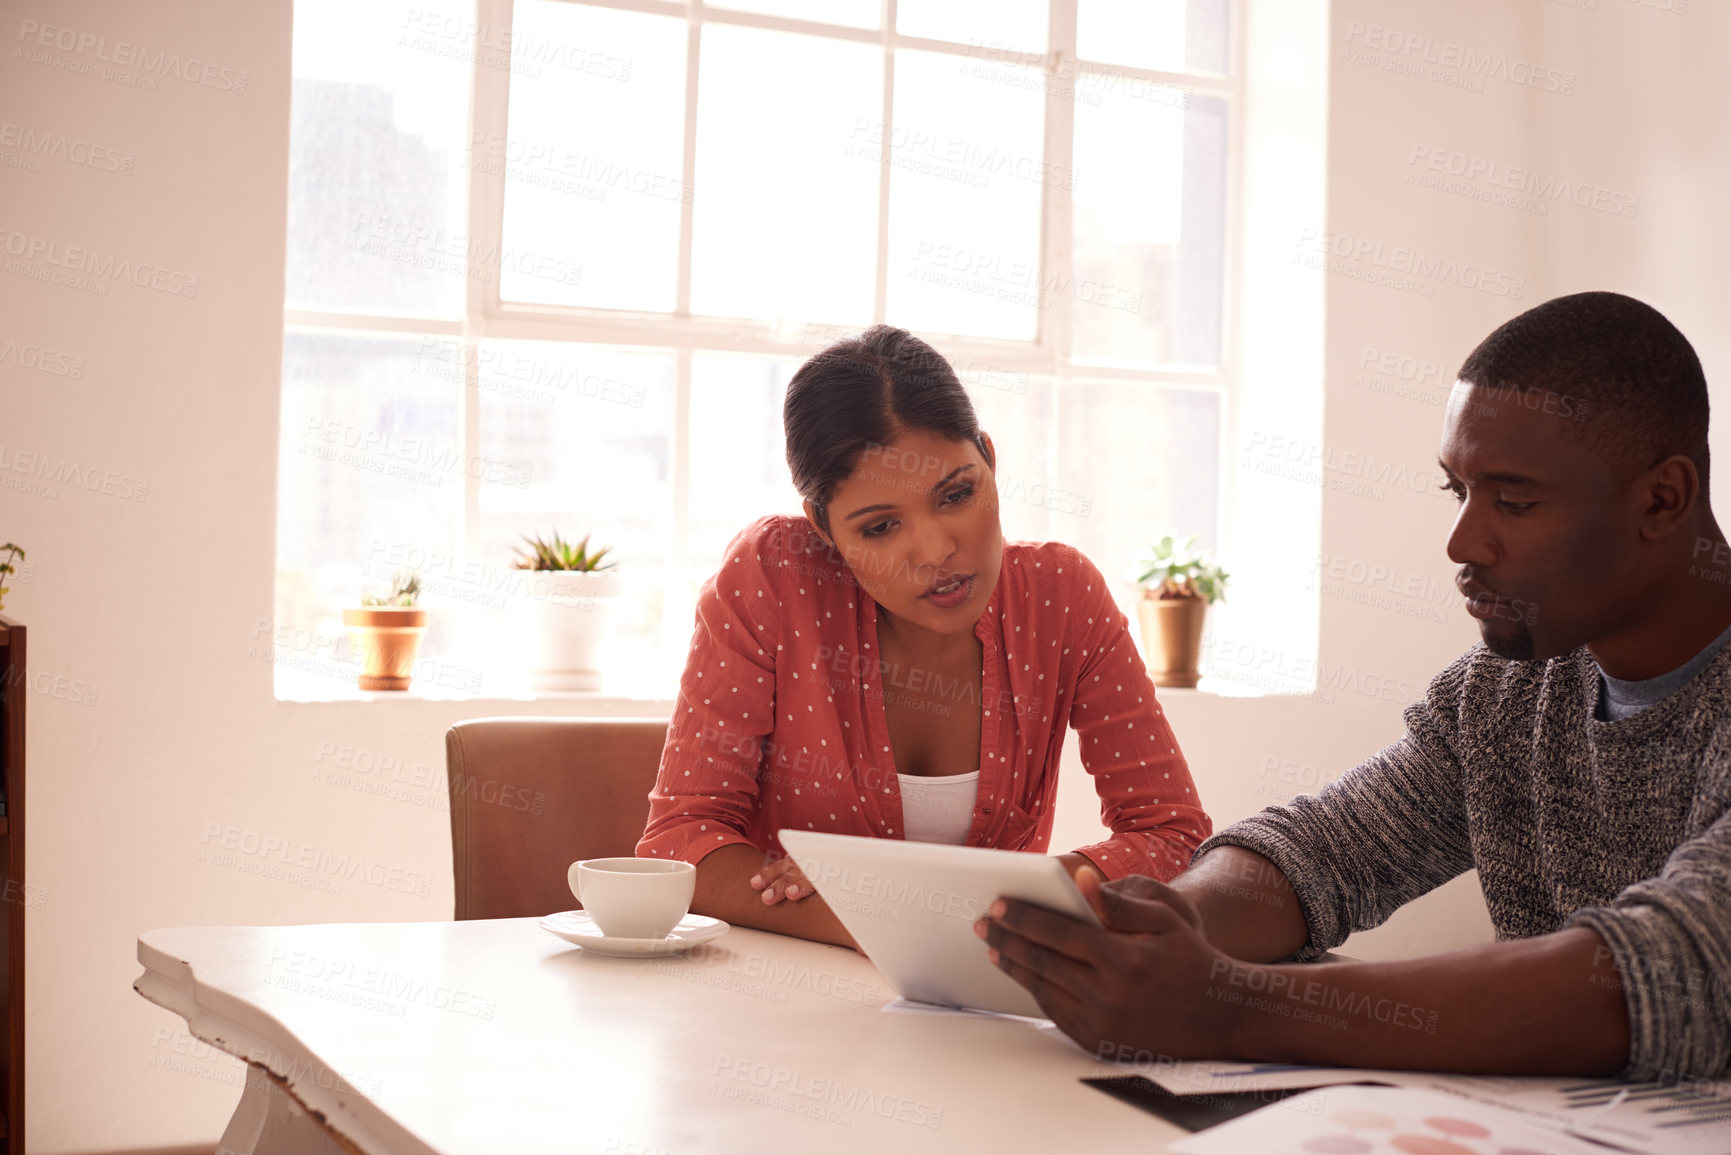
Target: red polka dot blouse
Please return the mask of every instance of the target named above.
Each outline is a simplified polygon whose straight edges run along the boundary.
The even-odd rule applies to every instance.
[[[638,854],[698,861],[715,849],[738,842],[781,855],[775,832],[788,827],[902,838],[902,801],[882,700],[885,674],[875,655],[877,606],[804,517],[772,516],[756,520],[731,542],[720,569],[700,590],[693,638]],[[1166,879],[1181,871],[1212,827],[1126,624],[1099,571],[1077,549],[1058,543],[1007,542],[998,584],[974,631],[982,645],[980,785],[967,845],[1045,852],[1050,841],[1060,754],[1067,729],[1075,729],[1112,837],[1079,849],[1110,878],[1139,873]]]

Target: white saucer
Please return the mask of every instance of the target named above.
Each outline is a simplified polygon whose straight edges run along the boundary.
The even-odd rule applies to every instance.
[[[664,939],[612,937],[604,935],[586,911],[574,910],[545,916],[538,922],[542,928],[562,939],[583,948],[588,953],[617,957],[651,957],[677,954],[718,937],[730,929],[729,923],[707,916],[687,914]]]

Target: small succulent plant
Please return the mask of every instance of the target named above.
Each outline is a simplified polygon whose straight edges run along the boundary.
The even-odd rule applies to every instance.
[[[610,551],[610,547],[603,547],[592,552],[589,548],[589,536],[574,544],[566,541],[556,532],[548,539],[526,534],[513,562],[514,568],[526,570],[596,572],[614,568],[615,563],[601,561]]]
[[[26,557],[25,550],[13,543],[8,542],[0,546],[0,553],[5,555],[4,560],[0,562],[0,610],[4,607],[5,582],[8,575],[16,572],[12,563],[15,559],[22,560]]]
[[[384,595],[368,594],[363,596],[362,605],[368,607],[415,607],[421,588],[418,572],[404,570],[398,572],[395,576],[389,593]]]
[[[1140,560],[1144,571],[1136,580],[1143,587],[1154,591],[1158,598],[1203,598],[1209,605],[1223,599],[1229,575],[1206,554],[1194,551],[1195,535],[1189,536],[1180,542],[1168,533]]]

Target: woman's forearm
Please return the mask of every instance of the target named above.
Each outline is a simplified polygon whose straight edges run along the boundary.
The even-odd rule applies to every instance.
[[[691,908],[694,912],[723,920],[733,925],[749,927],[857,949],[855,942],[820,895],[794,900],[786,898],[772,905],[764,903],[761,892],[750,885],[750,878],[764,868],[766,860],[762,852],[748,845],[727,845],[705,856],[697,865],[695,892]]]

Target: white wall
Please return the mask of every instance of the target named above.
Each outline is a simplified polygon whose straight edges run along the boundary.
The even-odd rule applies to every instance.
[[[439,795],[444,727],[498,706],[419,702],[298,704],[273,701],[270,665],[249,655],[256,620],[270,617],[288,91],[289,1],[162,0],[147,6],[67,0],[12,14],[0,28],[0,120],[132,153],[130,174],[47,161],[40,172],[0,166],[0,229],[198,275],[196,299],[114,282],[102,296],[0,270],[0,342],[49,346],[83,361],[77,380],[26,369],[0,351],[0,440],[9,470],[20,451],[76,460],[97,491],[0,489],[0,536],[30,548],[32,568],[8,605],[30,628],[39,691],[30,696],[30,880],[50,896],[28,919],[30,1150],[51,1153],[215,1142],[239,1093],[232,1059],[177,1053],[178,1020],[133,994],[135,935],[165,925],[448,918],[449,838],[441,809],[330,785],[323,751],[347,745],[396,760]],[[1315,228],[1491,267],[1524,280],[1521,301],[1440,283],[1426,296],[1317,271],[1326,299],[1322,448],[1333,452],[1321,503],[1323,553],[1447,584],[1447,502],[1394,484],[1380,500],[1345,492],[1364,453],[1414,472],[1431,463],[1448,375],[1479,337],[1525,305],[1583,287],[1617,287],[1664,308],[1696,342],[1718,394],[1731,377],[1731,341],[1714,322],[1727,315],[1731,239],[1723,223],[1731,96],[1716,50],[1731,39],[1731,11],[1694,0],[1681,16],[1632,0],[1599,0],[1595,11],[1554,0],[1338,0],[1328,41],[1327,206]],[[1369,693],[1334,686],[1331,700],[1169,694],[1169,708],[1218,823],[1281,797],[1280,764],[1332,774],[1400,733],[1399,705],[1473,637],[1448,601],[1440,624],[1323,595],[1320,621],[1324,679],[1342,667]],[[1457,150],[1641,197],[1635,220],[1556,203],[1542,216],[1407,184],[1415,144]],[[1493,81],[1473,93],[1342,58],[1356,20],[1575,74],[1571,96]],[[16,54],[30,19],[248,72],[244,95],[170,77],[148,92]],[[423,897],[351,879],[329,894],[211,863],[204,836],[211,823],[374,861],[431,879]],[[1347,949],[1381,958],[1485,936],[1482,907],[1468,878]],[[1354,384],[1367,346],[1445,367],[1420,400],[1373,392]],[[1253,278],[1290,277],[1302,237],[1272,231],[1251,258]],[[1276,340],[1245,360],[1258,388],[1278,387],[1282,347]],[[1092,805],[1072,774],[1061,823],[1080,832]],[[1292,581],[1312,580],[1311,558],[1292,557]]]
[[[1321,687],[1315,698],[1243,702],[1175,692],[1166,701],[1217,827],[1282,796],[1282,775],[1325,781],[1400,733],[1400,710],[1477,633],[1450,596],[1453,570],[1443,551],[1454,503],[1432,488],[1443,399],[1465,354],[1503,320],[1554,295],[1612,288],[1642,298],[1664,311],[1694,342],[1720,404],[1731,387],[1731,339],[1720,322],[1731,303],[1731,229],[1711,203],[1731,173],[1731,93],[1712,49],[1731,37],[1731,8],[1683,0],[1563,0],[1437,4],[1414,0],[1334,0],[1328,44],[1327,210],[1321,238],[1305,232],[1248,254],[1247,286],[1290,275],[1295,256],[1331,261],[1320,277],[1327,291],[1324,424],[1319,442],[1300,426],[1287,435],[1303,447],[1298,465],[1321,476],[1323,567],[1300,555],[1288,558],[1294,583],[1321,586]],[[1381,959],[1487,939],[1492,933],[1471,874],[1345,944],[1346,953]],[[1415,157],[1449,154],[1532,171],[1541,188],[1566,182],[1590,207],[1545,198],[1546,212],[1421,186]],[[1403,248],[1463,271],[1420,292],[1372,281]],[[1268,493],[1268,475],[1251,468],[1292,448],[1250,445],[1254,432],[1285,428],[1247,412],[1240,420],[1240,477]],[[1235,647],[1214,661],[1242,675],[1301,671],[1303,656]],[[1469,52],[1492,70],[1475,90],[1411,74],[1431,61],[1452,64]],[[1093,813],[1084,782],[1070,776],[1065,822]],[[1264,329],[1244,332],[1246,367],[1270,355]],[[1282,196],[1307,197],[1306,173],[1271,174]],[[1463,287],[1468,265],[1493,271],[1492,291]],[[1420,47],[1401,56],[1409,72],[1378,65],[1417,38]],[[1439,367],[1423,381],[1399,377],[1413,363]],[[1240,497],[1240,533],[1254,523],[1257,506]],[[1731,423],[1719,420],[1711,444],[1723,455]],[[1371,353],[1396,357],[1397,373],[1378,373]],[[1523,87],[1497,76],[1529,76],[1536,68],[1541,86]],[[1233,640],[1254,643],[1257,636],[1234,626]],[[1380,49],[1374,64],[1361,55],[1373,39]],[[1294,357],[1300,388],[1307,351]]]
[[[1323,490],[1322,572],[1305,557],[1290,558],[1295,582],[1321,585],[1321,688],[1315,699],[1245,703],[1169,694],[1169,707],[1218,825],[1251,811],[1279,792],[1283,769],[1307,779],[1331,777],[1400,732],[1400,707],[1477,634],[1449,595],[1453,570],[1443,551],[1454,503],[1432,487],[1443,399],[1462,359],[1493,327],[1525,308],[1563,293],[1610,288],[1642,298],[1664,311],[1693,340],[1720,403],[1731,386],[1731,341],[1720,322],[1731,303],[1731,230],[1710,202],[1726,186],[1731,157],[1731,93],[1711,49],[1731,36],[1731,7],[1676,0],[1618,0],[1435,4],[1415,0],[1334,0],[1329,41],[1328,204],[1324,236],[1250,254],[1250,277],[1288,275],[1295,254],[1331,262],[1319,276],[1327,290],[1325,414],[1321,443],[1308,445],[1301,463],[1320,466]],[[1348,941],[1346,952],[1379,959],[1489,938],[1491,931],[1471,875],[1405,910],[1386,926]],[[1545,198],[1546,212],[1421,186],[1424,157],[1453,154],[1533,173],[1540,188],[1566,182],[1590,207]],[[1455,281],[1408,277],[1430,285],[1424,293],[1372,281],[1403,248],[1461,270]],[[1410,70],[1471,56],[1492,62],[1476,90],[1378,66],[1417,38],[1420,47],[1399,57]],[[1468,266],[1494,271],[1490,291],[1465,287]],[[1404,381],[1397,369],[1414,363],[1439,367],[1427,380]],[[1241,432],[1240,466],[1267,461]],[[1371,353],[1396,357],[1397,373],[1378,373]],[[1522,87],[1497,76],[1527,77],[1537,69],[1540,87]],[[1721,418],[1711,442],[1723,454],[1729,425]],[[1375,39],[1378,61],[1361,57]]]

